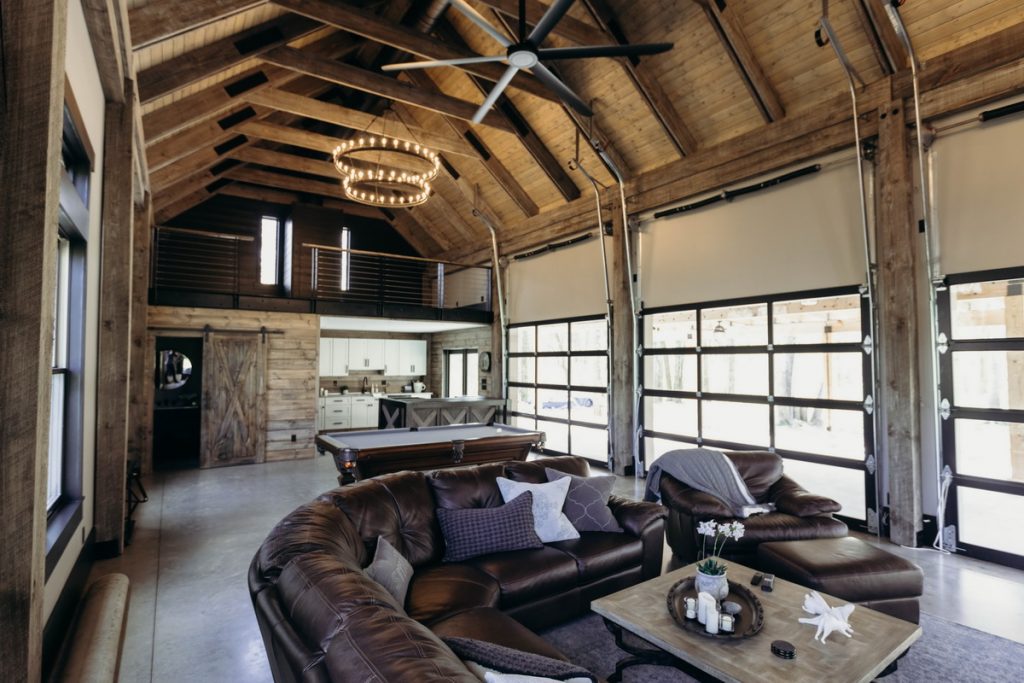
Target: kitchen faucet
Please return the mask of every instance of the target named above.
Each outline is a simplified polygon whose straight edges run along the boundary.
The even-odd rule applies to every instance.
[[[364,377],[362,383],[362,393],[368,393],[369,389],[369,382],[368,377]]]

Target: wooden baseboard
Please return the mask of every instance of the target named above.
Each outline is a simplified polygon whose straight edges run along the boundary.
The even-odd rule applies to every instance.
[[[42,661],[42,680],[47,682],[58,664],[62,645],[73,624],[76,612],[85,589],[94,560],[95,528],[88,536],[80,554],[73,567],[69,577],[62,590],[43,630]]]

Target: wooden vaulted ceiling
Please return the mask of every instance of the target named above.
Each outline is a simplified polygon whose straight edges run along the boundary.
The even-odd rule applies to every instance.
[[[440,0],[341,1],[337,0],[128,0],[129,18],[156,221],[164,222],[218,194],[289,204],[310,196],[351,213],[386,219],[424,256],[478,257],[490,238],[473,213],[474,206],[492,218],[505,238],[555,222],[573,206],[594,205],[589,182],[568,163],[578,152],[585,167],[606,187],[615,180],[585,141],[596,137],[628,178],[639,177],[809,113],[847,92],[846,79],[831,49],[818,47],[813,36],[823,7],[821,0],[578,0],[545,43],[551,46],[669,41],[676,45],[671,52],[637,59],[572,60],[554,63],[555,73],[594,107],[594,119],[585,119],[563,105],[532,77],[520,72],[481,125],[467,122],[504,66],[489,64],[384,74],[379,65],[414,57],[445,58],[501,51],[490,37]],[[386,212],[345,201],[328,152],[352,131],[398,132],[405,126],[417,140],[442,152],[445,164],[430,201],[419,207]],[[1024,4],[1017,0],[908,0],[900,11],[923,62],[1024,24]],[[869,84],[906,68],[907,59],[882,10],[883,0],[831,1],[829,18],[855,68]],[[519,0],[470,0],[483,15],[511,31]],[[547,8],[544,1],[525,1],[531,21]]]

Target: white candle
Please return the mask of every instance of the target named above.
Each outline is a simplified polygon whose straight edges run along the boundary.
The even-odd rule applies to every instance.
[[[719,632],[719,613],[717,607],[717,603],[712,602],[707,608],[705,628],[708,633],[714,635]]]
[[[717,613],[716,602],[713,596],[706,592],[700,592],[697,599],[698,605],[697,613],[699,623],[706,624],[708,618],[709,608],[715,608]]]

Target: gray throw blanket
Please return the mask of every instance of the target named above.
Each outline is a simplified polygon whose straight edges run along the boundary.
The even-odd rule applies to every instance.
[[[674,450],[666,453],[652,463],[647,473],[645,501],[660,501],[660,482],[663,472],[693,488],[717,497],[732,509],[734,517],[746,518],[752,514],[771,511],[775,506],[757,504],[732,461],[722,451],[706,448]]]

